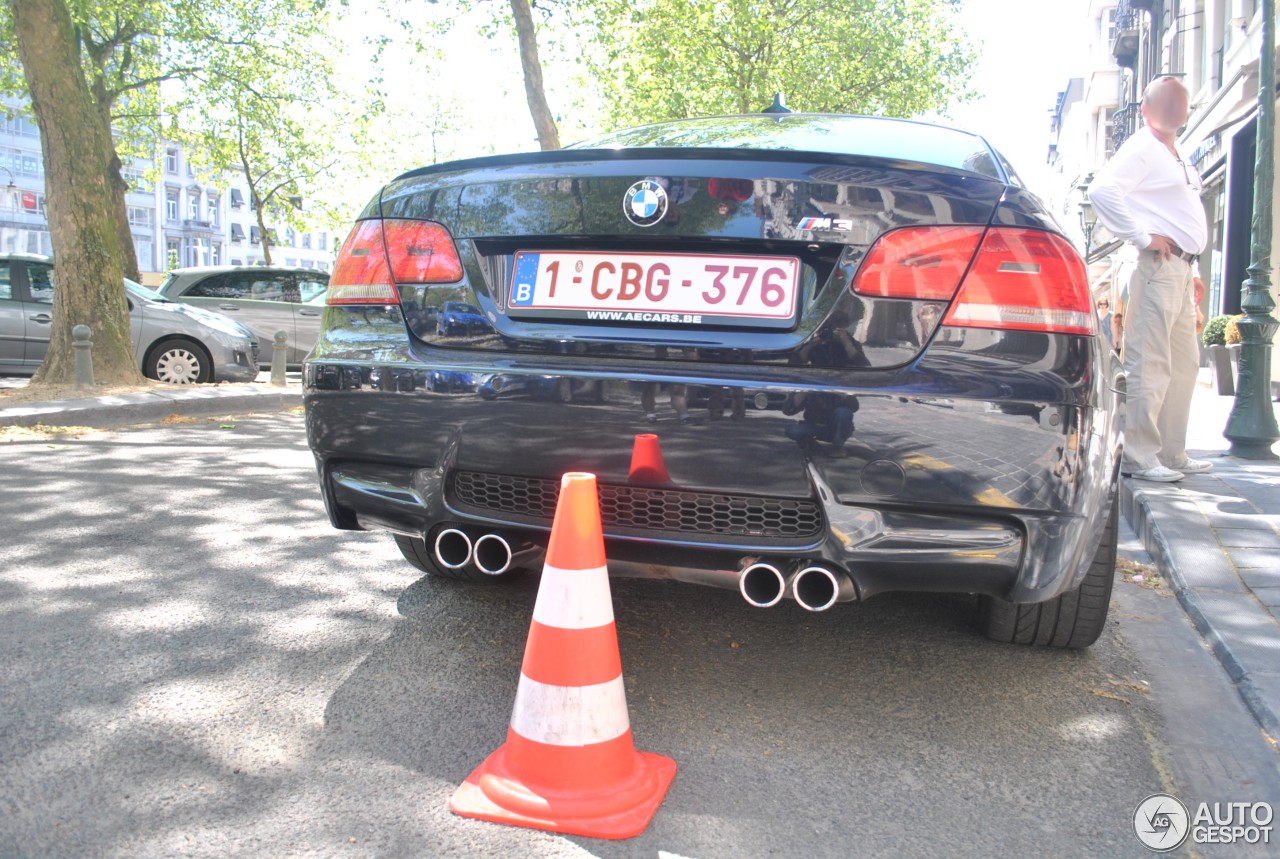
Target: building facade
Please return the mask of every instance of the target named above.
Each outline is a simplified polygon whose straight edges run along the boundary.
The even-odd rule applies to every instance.
[[[260,231],[243,175],[229,174],[213,182],[199,175],[182,147],[168,142],[162,146],[160,164],[137,158],[123,170],[131,189],[125,198],[138,264],[145,284],[158,285],[170,268],[198,265],[262,265],[265,261]],[[24,115],[20,103],[0,103],[0,251],[53,254],[46,212],[45,175],[38,127]],[[331,230],[300,231],[286,226],[270,227],[272,263],[329,271],[341,238]]]

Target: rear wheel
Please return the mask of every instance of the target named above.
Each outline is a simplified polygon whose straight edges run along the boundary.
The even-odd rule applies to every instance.
[[[212,380],[213,368],[212,361],[206,349],[191,341],[180,339],[172,339],[160,343],[151,350],[144,369],[145,375],[163,382],[177,384],[207,383]]]
[[[983,630],[986,636],[997,641],[1049,647],[1084,648],[1094,644],[1105,627],[1115,574],[1119,505],[1113,489],[1106,525],[1088,572],[1079,587],[1046,602],[1026,605],[1016,604],[988,596],[982,597],[980,605]]]
[[[430,546],[423,539],[394,534],[396,544],[406,561],[419,570],[433,576],[456,580],[490,583],[508,579],[514,571],[514,568],[498,575],[489,575],[481,572],[472,564],[460,569],[450,569],[440,566],[434,557]]]

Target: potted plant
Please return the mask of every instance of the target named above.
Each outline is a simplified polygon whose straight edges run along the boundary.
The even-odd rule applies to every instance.
[[[1219,315],[1211,318],[1205,325],[1201,335],[1201,342],[1208,348],[1214,372],[1215,384],[1220,396],[1233,396],[1235,391],[1233,369],[1226,339],[1228,324],[1232,322],[1232,317],[1228,315]]]
[[[1238,321],[1243,319],[1246,314],[1242,313],[1231,317],[1226,326],[1224,334],[1224,339],[1236,377],[1238,378],[1240,358],[1242,347],[1242,336],[1237,324]]]

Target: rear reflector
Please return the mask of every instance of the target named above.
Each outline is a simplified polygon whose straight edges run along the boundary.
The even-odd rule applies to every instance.
[[[868,296],[936,301],[949,301],[955,293],[986,228],[979,226],[930,226],[896,229],[882,235],[872,247],[860,268],[851,288],[857,293]]]
[[[427,221],[374,219],[359,222],[348,237],[337,257],[326,300],[328,305],[361,304],[399,304],[399,294],[395,284],[454,283],[462,278],[462,267],[450,234],[442,225]]]
[[[1089,334],[1097,334],[1097,320],[1090,299],[1085,266],[1077,252],[1063,237],[1045,231],[996,226],[987,232],[971,268],[942,322],[947,326]]]

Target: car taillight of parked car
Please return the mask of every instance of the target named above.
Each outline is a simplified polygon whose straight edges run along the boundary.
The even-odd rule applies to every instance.
[[[373,219],[359,222],[348,237],[338,255],[326,299],[327,305],[394,304],[400,302],[396,284],[456,283],[462,278],[462,267],[452,237],[444,226],[435,222],[403,219]]]
[[[952,302],[941,324],[956,327],[1090,334],[1097,334],[1097,320],[1092,310],[1085,267],[1076,250],[1061,236],[1040,230],[1009,227],[937,226],[904,228],[885,233],[870,249],[851,286],[855,293],[870,296]]]

